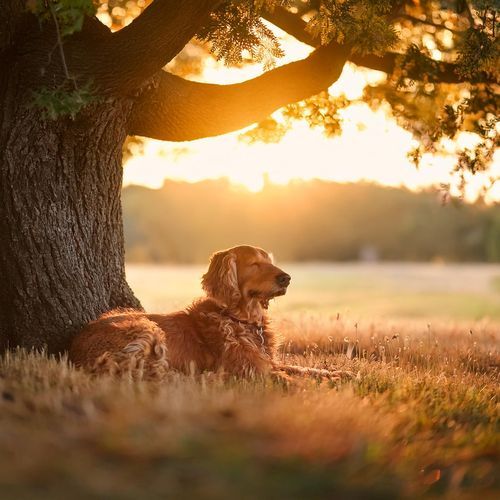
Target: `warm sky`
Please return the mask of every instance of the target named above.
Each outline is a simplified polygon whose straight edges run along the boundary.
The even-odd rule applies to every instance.
[[[124,184],[140,184],[155,188],[161,187],[165,178],[194,182],[199,180],[226,177],[233,183],[257,191],[263,187],[265,177],[275,183],[285,184],[294,179],[308,180],[315,178],[342,182],[373,181],[386,185],[397,186],[403,185],[412,189],[451,181],[450,173],[455,161],[453,156],[424,156],[419,170],[407,159],[407,154],[415,144],[411,134],[397,125],[388,108],[374,111],[364,104],[354,104],[342,111],[343,131],[340,137],[326,138],[320,129],[311,129],[304,123],[299,123],[277,144],[247,144],[238,139],[239,132],[218,137],[183,143],[172,143],[148,140],[143,155],[132,158],[125,166]],[[382,73],[357,68],[353,65],[346,65],[342,76],[330,89],[331,94],[345,93],[348,98],[360,98],[366,84],[384,77]],[[261,65],[251,65],[241,69],[227,68],[207,57],[203,73],[196,80],[222,84],[233,83],[257,76],[262,70]],[[307,56],[311,49],[288,36],[281,41],[287,55],[277,62],[281,64]],[[476,175],[468,183],[467,197],[472,200],[487,176]],[[500,201],[500,182],[497,182],[486,199]],[[471,134],[464,134],[459,138],[463,144],[472,147],[477,139]],[[500,155],[497,151],[491,175],[500,176]],[[453,151],[455,145],[449,140],[449,150]]]

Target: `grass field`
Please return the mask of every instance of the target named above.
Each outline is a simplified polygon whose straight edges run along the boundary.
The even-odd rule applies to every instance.
[[[261,378],[249,380],[224,380],[211,373],[198,378],[173,374],[161,384],[104,378],[94,379],[60,361],[18,351],[0,359],[0,499],[38,498],[211,499],[385,499],[408,498],[493,499],[499,496],[498,343],[500,324],[494,305],[500,294],[493,286],[498,267],[458,276],[450,271],[446,280],[432,271],[432,286],[424,268],[407,267],[407,274],[383,273],[370,267],[314,267],[314,275],[301,266],[291,270],[296,291],[274,305],[275,325],[285,340],[279,356],[290,363],[346,370],[354,374],[339,381]],[[161,269],[129,267],[129,277],[148,308],[175,308],[194,296],[200,271],[192,268]],[[370,318],[375,298],[388,306]],[[467,295],[475,305],[463,311]],[[356,297],[359,303],[350,305],[348,297]]]
[[[439,319],[459,321],[480,320],[486,318],[500,321],[500,265],[490,264],[447,265],[441,264],[400,264],[396,263],[368,264],[279,264],[293,277],[288,293],[272,304],[273,314],[304,314],[339,315],[352,321],[362,321],[405,319],[421,319],[427,321]],[[147,310],[164,311],[175,310],[185,306],[202,293],[199,283],[201,276],[205,270],[205,266],[164,266],[135,264],[127,267],[129,281]]]

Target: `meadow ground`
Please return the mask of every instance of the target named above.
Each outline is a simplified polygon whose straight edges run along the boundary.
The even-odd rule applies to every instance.
[[[480,320],[486,318],[500,321],[500,264],[461,264],[391,263],[369,264],[348,263],[344,264],[317,263],[305,264],[290,264],[278,262],[277,264],[292,275],[292,281],[286,296],[278,298],[272,305],[273,314],[300,315],[312,313],[329,316],[339,314],[352,322],[403,319],[415,319],[427,322],[438,319],[445,320]],[[199,281],[207,266],[174,266],[129,264],[127,268],[128,279],[147,310],[163,311],[180,309],[202,294]]]
[[[406,279],[372,270],[372,281],[357,268],[345,269],[345,275],[321,268],[317,279],[298,267],[291,271],[297,292],[274,306],[275,327],[283,336],[282,358],[290,363],[346,370],[354,375],[339,381],[261,378],[250,380],[225,380],[210,374],[198,378],[173,374],[161,384],[142,381],[94,379],[58,360],[17,351],[0,358],[0,498],[116,498],[305,499],[420,498],[497,498],[499,494],[498,356],[499,314],[494,305],[500,294],[495,285],[498,267],[445,280],[437,277],[432,287],[423,267],[415,274],[408,266]],[[143,273],[128,269],[131,280],[149,308],[175,306],[193,297],[199,273],[185,268]],[[373,305],[367,302],[377,299],[388,308],[379,310],[378,319],[369,320]],[[361,302],[342,309],[339,304],[349,304],[342,291]],[[465,297],[472,297],[473,307],[465,309]],[[431,294],[432,300],[416,301],[420,295]],[[392,314],[398,304],[412,305]],[[490,311],[489,318],[481,317],[480,311]],[[425,314],[430,303],[433,314]],[[140,288],[152,291],[147,297]]]

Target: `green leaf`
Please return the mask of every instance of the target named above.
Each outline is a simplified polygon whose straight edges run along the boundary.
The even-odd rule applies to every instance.
[[[65,85],[58,88],[52,89],[44,87],[32,93],[32,106],[41,109],[43,118],[49,120],[56,120],[62,117],[69,117],[74,120],[78,113],[89,104],[98,102],[99,97],[93,93],[90,83],[80,88],[67,89],[68,83]]]

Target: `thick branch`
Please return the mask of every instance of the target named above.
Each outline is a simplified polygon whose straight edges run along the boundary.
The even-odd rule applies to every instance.
[[[274,111],[289,103],[299,101],[328,88],[340,75],[346,60],[347,51],[334,46],[323,47],[317,50],[306,59],[283,66],[268,72],[254,79],[231,85],[217,85],[192,82],[165,72],[160,73],[157,86],[143,95],[134,108],[129,133],[158,139],[174,141],[184,141],[218,135],[240,129],[265,118]]]
[[[308,33],[305,29],[307,23],[298,17],[283,8],[277,8],[272,12],[266,12],[265,17],[268,21],[291,35],[298,40],[311,46],[319,46],[319,40]],[[357,65],[391,74],[394,70],[397,64],[397,59],[402,55],[394,52],[387,52],[381,57],[373,54],[363,55],[353,52],[347,59]],[[439,62],[427,57],[429,63],[437,64],[437,70],[432,76],[432,81],[438,83],[459,83],[464,81],[456,72],[457,67],[454,63]],[[495,77],[486,74],[479,74],[473,82],[496,83]],[[423,78],[427,75],[420,75]]]
[[[186,44],[192,39],[196,32],[206,20],[210,12],[220,4],[222,0],[156,0],[137,18],[129,25],[112,35],[104,50],[101,46],[101,55],[97,54],[99,68],[106,68],[107,80],[100,69],[99,74],[99,86],[104,90],[115,87],[117,82],[121,83],[120,88],[125,89],[135,89],[159,70],[179,53]]]

